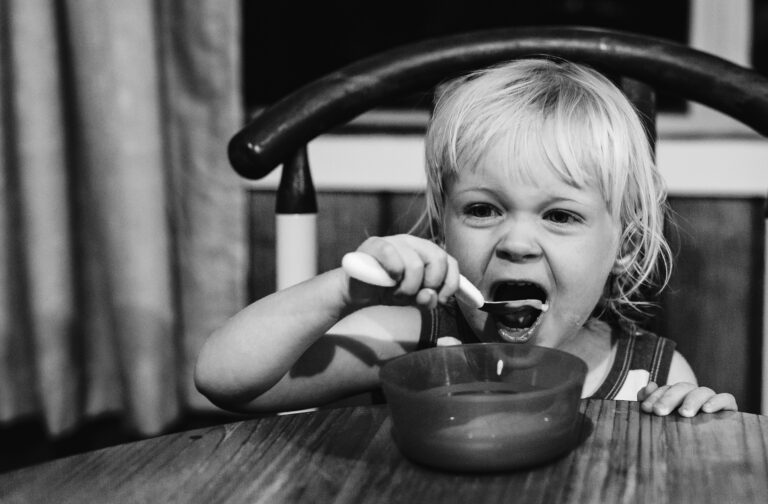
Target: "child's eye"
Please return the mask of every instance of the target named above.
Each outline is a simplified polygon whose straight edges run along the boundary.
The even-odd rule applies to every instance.
[[[544,217],[548,220],[554,223],[559,224],[571,224],[576,223],[583,222],[582,217],[570,211],[562,210],[556,209],[558,210],[552,210],[546,213]]]
[[[499,211],[493,206],[489,204],[481,203],[468,205],[464,210],[464,214],[469,217],[479,219],[485,219],[494,217],[500,215]]]

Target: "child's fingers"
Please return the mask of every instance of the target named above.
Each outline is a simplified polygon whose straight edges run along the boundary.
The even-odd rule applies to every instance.
[[[396,294],[402,297],[412,297],[417,295],[422,286],[425,265],[419,254],[400,237],[370,237],[361,244],[358,250],[374,257],[387,272],[397,283]]]
[[[394,292],[393,301],[397,304],[415,303],[425,307],[434,307],[439,302],[444,302],[458,289],[459,275],[457,262],[439,246],[427,240],[409,235],[398,235],[385,237],[370,237],[357,249],[374,257],[391,278],[397,282]]]
[[[653,392],[640,406],[644,411],[661,416],[667,415],[680,405],[687,394],[696,388],[696,384],[682,382],[672,385],[664,385]]]
[[[682,404],[678,410],[679,414],[686,417],[690,417],[695,416],[706,402],[715,396],[715,392],[711,389],[707,387],[697,387],[691,391],[685,396]]]
[[[667,385],[658,387],[651,393],[647,395],[641,403],[641,409],[648,413],[652,413],[655,404],[668,389],[670,387]]]
[[[423,286],[429,288],[433,289],[438,292],[441,291],[450,270],[450,265],[449,261],[450,257],[445,251],[436,246],[431,250],[416,250],[425,266],[423,273]],[[458,286],[458,274],[456,281]]]
[[[719,393],[710,398],[702,405],[701,410],[706,413],[713,413],[713,412],[730,410],[731,411],[737,411],[738,407],[734,396],[729,393]]]
[[[449,255],[447,255],[446,268],[445,277],[444,275],[442,286],[439,291],[439,301],[442,303],[446,303],[449,297],[457,291],[459,284],[459,277],[460,275],[457,260]]]
[[[397,294],[408,296],[414,296],[424,287],[430,287],[424,283],[424,276],[426,265],[420,254],[412,248],[405,246],[398,249],[402,259],[404,267],[403,275],[399,285],[396,291]]]
[[[637,401],[641,402],[645,401],[653,392],[659,388],[655,382],[651,381],[648,384],[639,391],[638,390],[638,394]]]
[[[670,387],[669,385],[652,387],[650,383],[645,387],[651,391],[647,394],[641,403],[641,409],[646,412],[651,413],[655,404]]]
[[[405,273],[405,265],[401,253],[398,249],[397,245],[388,239],[380,237],[369,237],[359,246],[357,250],[365,253],[375,258],[381,266],[396,282],[400,282]]]
[[[438,295],[436,291],[428,288],[425,288],[420,290],[416,296],[415,300],[417,304],[424,307],[429,309],[433,309],[437,307],[438,303]]]
[[[402,255],[406,262],[405,283],[402,289],[407,295],[411,293],[411,289],[418,282],[418,288],[425,288],[434,290],[444,300],[458,288],[458,263],[443,249],[431,241],[409,235],[399,235],[392,238],[402,246]]]

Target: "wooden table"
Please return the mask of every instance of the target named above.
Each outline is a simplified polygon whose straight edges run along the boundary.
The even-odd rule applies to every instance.
[[[421,467],[403,458],[391,440],[391,423],[386,406],[346,408],[251,420],[173,434],[85,453],[0,475],[0,502],[67,502],[165,502],[246,503],[316,502],[445,503],[461,502],[604,503],[639,502],[645,503],[768,502],[768,417],[734,412],[703,415],[690,419],[677,416],[657,417],[640,412],[636,402],[585,400],[581,405],[584,416],[584,440],[578,448],[553,463],[530,470],[493,474],[452,474]]]

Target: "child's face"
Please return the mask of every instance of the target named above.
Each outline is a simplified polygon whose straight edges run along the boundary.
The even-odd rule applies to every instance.
[[[487,299],[500,299],[544,297],[549,310],[542,312],[531,307],[519,309],[500,315],[491,315],[479,310],[462,307],[468,322],[483,341],[530,342],[556,348],[574,336],[589,318],[602,295],[609,274],[617,257],[621,225],[610,213],[600,193],[592,186],[576,187],[563,181],[543,165],[534,184],[509,175],[510,165],[506,149],[497,147],[491,149],[475,170],[464,170],[448,184],[444,217],[446,250],[458,260],[461,272],[479,288]]]

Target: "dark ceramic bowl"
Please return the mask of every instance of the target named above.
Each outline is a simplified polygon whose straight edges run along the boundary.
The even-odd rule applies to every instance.
[[[410,353],[387,362],[381,370],[380,376],[391,414],[395,441],[402,453],[413,461],[441,469],[460,471],[496,471],[529,467],[549,461],[573,449],[578,443],[580,397],[587,370],[586,364],[579,358],[558,350],[535,346],[504,343],[484,343],[434,348]]]

